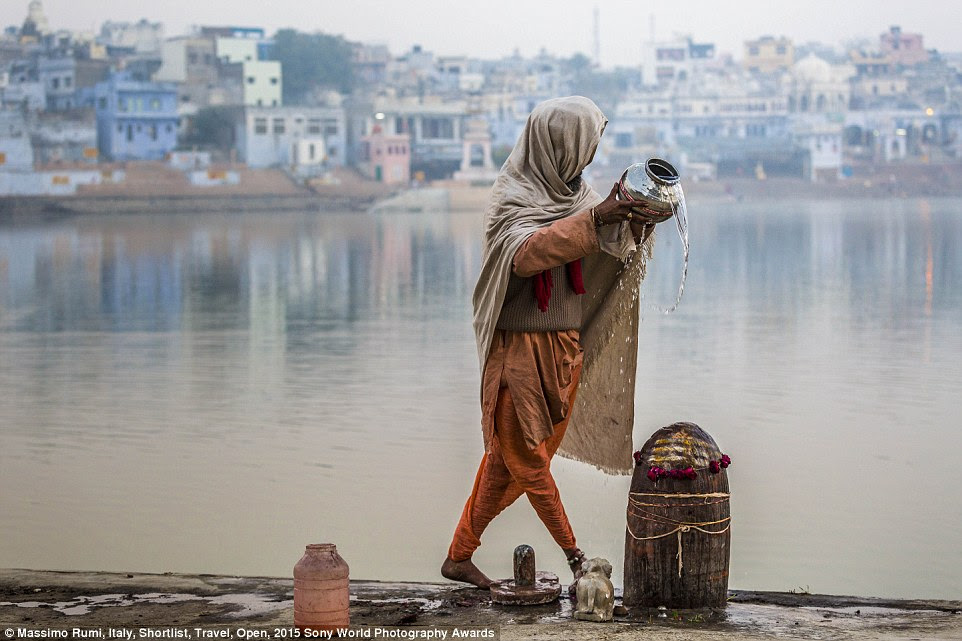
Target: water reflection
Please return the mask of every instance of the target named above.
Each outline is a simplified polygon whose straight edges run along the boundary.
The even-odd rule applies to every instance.
[[[307,541],[335,540],[357,577],[433,580],[481,454],[470,300],[480,257],[480,216],[440,212],[408,215],[269,214],[84,217],[54,225],[0,229],[0,540],[0,566],[287,575]],[[962,259],[962,204],[958,201],[857,201],[752,205],[691,203],[692,257],[684,300],[671,316],[656,313],[673,301],[681,264],[677,236],[663,232],[644,293],[646,303],[635,441],[673,420],[693,420],[705,426],[734,458],[732,586],[902,596],[954,597],[962,587],[962,559],[954,541],[962,523],[958,492],[926,489],[962,485],[955,400],[962,383]],[[621,565],[627,482],[560,460],[555,467],[581,546]],[[564,562],[523,500],[492,525],[476,558],[495,575],[510,575],[510,550],[521,541],[534,545],[545,568],[562,573]]]

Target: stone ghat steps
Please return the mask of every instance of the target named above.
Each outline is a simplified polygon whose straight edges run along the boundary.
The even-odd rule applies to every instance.
[[[501,640],[558,641],[620,641],[645,640],[680,641],[771,640],[791,638],[863,641],[869,639],[962,639],[962,601],[900,600],[787,593],[730,591],[726,609],[658,612],[638,611],[605,624],[573,620],[572,605],[566,594],[553,603],[526,607],[493,605],[487,592],[449,582],[439,583],[388,582],[351,580],[351,628],[404,627],[412,633],[417,625],[426,628],[477,626],[498,629]],[[0,628],[139,628],[145,626],[180,630],[232,628],[289,629],[293,622],[293,579],[210,575],[43,571],[0,568]]]
[[[211,166],[210,171],[236,171],[240,177],[240,185],[195,186],[190,184],[187,174],[160,162],[129,163],[124,167],[126,175],[124,181],[120,183],[95,185],[83,185],[78,188],[78,195],[125,196],[231,195],[301,195],[309,193],[306,189],[295,184],[280,170],[270,169],[252,169],[245,167]]]

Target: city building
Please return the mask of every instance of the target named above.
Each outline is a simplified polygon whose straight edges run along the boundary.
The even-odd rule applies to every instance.
[[[97,84],[106,80],[109,74],[110,63],[105,60],[88,60],[71,57],[49,59],[45,58],[38,61],[37,66],[38,79],[45,91],[46,111],[62,111],[76,108],[81,105],[80,93],[83,89],[93,87]]]
[[[6,77],[6,84],[0,90],[0,108],[17,108],[29,111],[38,111],[46,108],[47,100],[45,86],[38,80],[35,69],[31,69],[30,61],[18,60],[10,65]]]
[[[377,98],[372,105],[373,113],[363,119],[361,136],[371,133],[376,125],[381,126],[386,135],[396,135],[409,134],[411,138],[411,169],[412,173],[423,172],[428,179],[449,178],[460,168],[463,154],[462,141],[462,123],[467,115],[466,102],[459,100],[446,102],[437,97],[427,97],[423,100],[417,99]]]
[[[644,42],[641,68],[643,85],[651,87],[675,81],[687,81],[699,67],[703,67],[715,59],[715,45],[708,43],[695,43],[690,36],[668,40]]]
[[[218,80],[218,63],[213,38],[198,36],[183,36],[166,40],[161,46],[161,65],[152,78],[156,82],[177,84],[179,105],[193,109],[211,105],[229,104],[226,93],[220,86]]]
[[[868,109],[849,112],[844,120],[844,135],[847,153],[853,161],[866,164],[877,164],[901,162],[914,158],[932,158],[937,152],[941,153],[943,149],[951,156],[953,155],[953,118],[940,115],[931,109],[886,107],[878,109]]]
[[[387,45],[370,45],[358,43],[352,43],[352,65],[355,78],[362,84],[370,86],[383,86],[387,81],[387,70],[393,59]]]
[[[110,49],[117,50],[125,50],[138,55],[160,57],[164,38],[164,28],[162,23],[149,21],[143,19],[135,23],[107,21],[102,24],[100,32],[100,41]]]
[[[65,112],[44,112],[33,115],[30,119],[28,126],[31,144],[36,162],[42,166],[62,164],[96,164],[99,156],[97,140],[97,123],[94,109],[73,109]]]
[[[103,158],[114,161],[162,159],[176,147],[179,117],[177,107],[177,89],[171,84],[135,81],[125,72],[115,72],[108,81],[98,84],[95,89],[96,112],[98,133],[98,147]]]
[[[771,36],[764,36],[754,40],[745,41],[742,63],[743,67],[750,72],[767,74],[789,69],[795,63],[795,49],[792,40],[785,37],[775,38]]]
[[[346,160],[347,140],[344,109],[337,107],[267,107],[247,106],[242,110],[237,124],[235,137],[241,161],[245,162],[251,167],[285,167],[300,175],[315,175],[327,167],[344,165]]]
[[[793,135],[797,146],[806,152],[805,171],[806,177],[813,182],[830,181],[840,178],[843,158],[843,148],[842,139],[843,123],[824,114],[798,116],[793,119]]]
[[[930,57],[923,45],[923,34],[904,33],[899,26],[892,26],[888,32],[880,35],[880,52],[891,60],[895,65],[910,66],[927,61]]]
[[[41,0],[32,0],[28,6],[28,14],[20,30],[20,41],[25,43],[28,42],[38,42],[44,37],[51,33],[48,21],[44,11]]]
[[[851,94],[850,79],[857,74],[851,65],[834,65],[810,53],[807,57],[794,64],[786,78],[784,89],[787,94],[789,113],[817,113],[834,112],[841,113],[847,111]]]
[[[236,98],[232,103],[255,106],[282,106],[282,70],[280,61],[258,60],[259,50],[258,41],[251,38],[217,37],[215,41],[216,54],[220,63],[220,79],[236,86]]]
[[[375,125],[370,135],[362,138],[361,150],[358,168],[361,173],[370,179],[388,184],[398,184],[405,185],[409,183],[411,178],[410,134],[385,134],[380,125]]]
[[[24,116],[16,111],[0,111],[0,171],[6,172],[17,171],[31,171],[34,164],[34,157]]]

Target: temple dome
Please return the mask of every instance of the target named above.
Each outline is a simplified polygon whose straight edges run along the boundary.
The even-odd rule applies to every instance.
[[[832,77],[832,71],[831,66],[828,62],[812,53],[798,62],[792,68],[792,74],[799,80],[810,83],[826,83],[831,81]]]

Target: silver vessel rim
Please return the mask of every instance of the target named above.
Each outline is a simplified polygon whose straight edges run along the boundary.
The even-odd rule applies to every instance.
[[[657,183],[667,185],[674,185],[679,181],[680,177],[676,169],[668,161],[658,158],[649,158],[645,164],[645,171],[648,176]]]

